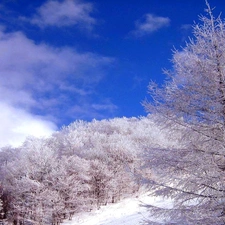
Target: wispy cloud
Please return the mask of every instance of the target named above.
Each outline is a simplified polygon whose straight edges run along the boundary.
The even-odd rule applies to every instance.
[[[31,40],[27,38],[24,34],[20,32],[8,33],[0,32],[0,46],[2,53],[0,56],[0,69],[1,77],[0,84],[5,87],[15,90],[22,90],[26,89],[30,91],[41,92],[48,91],[52,91],[56,84],[65,88],[68,82],[69,86],[71,82],[76,83],[80,82],[84,85],[92,84],[99,81],[102,75],[99,71],[103,66],[112,62],[111,58],[104,57],[93,53],[79,53],[75,50],[70,48],[55,48],[42,44],[36,44]],[[95,73],[96,69],[99,73]]]
[[[181,37],[182,42],[186,42],[186,41],[188,38],[189,37],[193,34],[192,32],[192,28],[193,28],[192,24],[184,24],[180,27],[180,31]]]
[[[135,22],[135,29],[130,33],[133,35],[137,37],[141,37],[152,33],[164,27],[166,27],[170,25],[170,19],[167,17],[162,17],[156,16],[152,14],[145,14],[142,18],[136,21]]]
[[[192,30],[193,27],[192,24],[184,24],[181,26],[181,30],[188,31]]]
[[[114,117],[115,112],[119,109],[118,108],[114,103],[107,99],[100,101],[102,102],[98,102],[94,103],[94,101],[90,102],[86,101],[81,101],[80,104],[77,104],[70,108],[70,110],[68,111],[72,116],[72,114],[76,117],[82,119],[88,118],[89,117],[93,119],[93,118],[102,119],[106,118],[106,114],[108,118],[109,117]]]
[[[106,111],[113,112],[119,108],[109,100],[111,99],[105,99],[104,102],[103,102],[100,104],[92,104],[91,107],[96,110],[99,111]]]
[[[94,97],[95,93],[95,88],[99,81],[103,78],[105,68],[112,64],[113,59],[89,52],[78,52],[74,49],[67,47],[58,48],[49,46],[45,44],[38,44],[29,39],[22,32],[15,32],[7,33],[2,29],[0,32],[0,48],[2,53],[0,55],[0,72],[1,76],[0,83],[0,93],[1,121],[4,121],[4,126],[1,124],[0,135],[0,145],[6,141],[4,129],[9,128],[9,136],[20,138],[29,135],[35,134],[36,136],[40,134],[44,135],[56,129],[57,119],[66,115],[72,119],[81,119],[82,115],[86,116],[91,115],[99,115],[102,109],[87,106],[93,104],[102,104],[103,99],[95,101]]]
[[[75,0],[71,0],[57,1],[49,0],[44,4],[37,9],[37,12],[35,16],[31,19],[31,23],[35,24],[41,27],[54,26],[60,27],[65,26],[71,26],[76,25],[82,28],[90,30],[96,23],[96,19],[91,16],[91,14],[93,10],[93,5],[90,3],[84,3],[81,1]]]

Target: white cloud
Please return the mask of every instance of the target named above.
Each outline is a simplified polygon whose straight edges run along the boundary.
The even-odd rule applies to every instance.
[[[188,31],[192,30],[193,27],[192,24],[184,24],[181,26],[181,30]]]
[[[51,26],[55,26],[59,27],[66,26],[78,25],[83,28],[88,29],[92,29],[93,26],[96,22],[96,20],[90,15],[93,10],[93,5],[90,3],[82,3],[81,1],[75,0],[71,0],[57,1],[49,0],[39,8],[37,10],[37,14],[31,19],[31,23],[35,24],[41,27]]]
[[[0,32],[0,47],[1,51],[0,58],[0,72],[1,76],[0,83],[0,105],[1,109],[0,116],[1,120],[0,137],[0,146],[7,144],[19,144],[27,135],[43,135],[51,133],[56,127],[57,119],[68,116],[72,107],[79,104],[80,109],[84,111],[89,110],[84,115],[92,114],[91,110],[93,111],[98,109],[85,107],[93,101],[91,95],[94,91],[95,85],[100,81],[103,75],[104,67],[111,64],[112,59],[91,53],[80,53],[73,49],[67,48],[55,48],[42,44],[38,44],[27,38],[22,32],[5,33],[3,29]],[[80,115],[79,112],[73,112],[76,115]],[[45,116],[36,116],[37,113]]]
[[[164,27],[165,27],[169,26],[170,22],[170,19],[167,17],[162,17],[156,16],[152,14],[145,14],[142,19],[136,21],[135,24],[135,30],[131,32],[134,36],[140,37],[145,35],[150,34]]]
[[[104,102],[100,104],[92,104],[91,107],[95,109],[100,111],[103,110],[103,111],[106,110],[104,111],[114,112],[118,107],[109,100],[106,99],[105,102]]]
[[[4,103],[0,103],[0,109],[1,107],[0,114],[1,121],[0,132],[0,147],[6,146],[7,145],[11,145],[15,147],[16,147],[22,144],[27,136],[42,137],[48,136],[52,134],[52,132],[56,130],[57,129],[54,123],[47,120],[47,119],[36,116],[29,113],[22,109],[17,108]]]
[[[109,117],[113,117],[116,110],[118,110],[118,106],[117,106],[107,99],[103,99],[100,103],[94,103],[82,101],[80,104],[74,105],[74,106],[70,108],[69,113],[74,115],[78,118],[83,119],[90,117],[89,118],[105,119],[106,115]]]
[[[68,48],[53,48],[43,44],[36,44],[23,35],[22,33],[18,32],[7,34],[0,31],[0,47],[2,54],[0,54],[0,71],[1,77],[0,84],[6,94],[5,96],[10,98],[14,103],[20,103],[21,97],[11,95],[10,90],[17,91],[19,95],[23,96],[23,99],[26,99],[28,105],[35,103],[32,98],[32,93],[42,93],[52,91],[57,86],[59,89],[62,85],[65,89],[67,85],[71,90],[71,81],[76,82],[82,82],[83,86],[97,82],[101,79],[102,74],[100,71],[103,66],[111,63],[112,59],[91,53],[79,53],[72,49]],[[69,77],[70,82],[68,85],[66,81]],[[82,89],[79,86],[80,93]],[[75,90],[77,93],[77,86]],[[0,96],[1,99],[4,96]]]

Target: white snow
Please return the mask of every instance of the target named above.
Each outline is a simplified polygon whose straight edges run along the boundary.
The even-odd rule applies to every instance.
[[[146,208],[140,205],[145,204],[150,204],[159,206],[170,207],[171,205],[171,200],[167,199],[166,201],[161,198],[157,197],[151,197],[146,193],[137,198],[133,198],[125,199],[118,203],[105,206],[103,206],[98,210],[92,212],[82,213],[75,216],[70,220],[65,221],[62,225],[137,225],[147,219],[149,214]],[[154,221],[160,222],[161,218],[154,218]]]

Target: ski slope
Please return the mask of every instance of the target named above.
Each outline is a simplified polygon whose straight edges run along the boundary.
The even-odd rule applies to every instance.
[[[147,194],[144,194],[140,196],[141,197],[125,199],[118,203],[105,206],[102,207],[98,210],[91,212],[79,214],[74,216],[72,220],[68,220],[63,223],[63,225],[137,225],[144,221],[148,219],[148,213],[146,208],[140,205],[146,204],[150,204],[160,206],[158,205],[169,207],[172,205],[170,200],[163,200],[162,198],[152,197]],[[160,222],[163,220],[160,218],[153,218],[154,221]]]

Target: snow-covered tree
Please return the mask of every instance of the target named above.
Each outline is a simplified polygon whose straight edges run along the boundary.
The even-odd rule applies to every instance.
[[[149,181],[154,194],[172,198],[174,202],[173,209],[161,209],[153,206],[149,206],[151,212],[158,213],[161,217],[170,218],[169,224],[186,224],[191,225],[202,224],[207,225],[216,224],[220,225],[225,223],[225,112],[225,22],[219,17],[214,17],[211,8],[206,0],[207,10],[207,16],[200,16],[200,23],[193,26],[194,38],[180,51],[175,51],[172,59],[173,65],[173,69],[169,71],[165,71],[169,77],[164,86],[159,87],[152,82],[149,86],[149,90],[152,100],[144,103],[145,108],[148,112],[157,114],[158,120],[164,127],[168,126],[171,130],[171,136],[177,135],[180,144],[169,149],[163,148],[150,149],[149,154],[148,163],[154,175]],[[147,224],[156,224],[150,222]]]
[[[136,176],[136,172],[140,173],[140,169],[142,162],[139,157],[148,146],[157,147],[159,142],[164,146],[169,146],[164,140],[165,136],[155,124],[151,117],[143,117],[141,118],[117,118],[109,120],[103,120],[99,121],[95,120],[91,122],[77,121],[57,132],[47,139],[29,138],[18,148],[7,147],[0,149],[0,181],[3,191],[2,199],[4,204],[4,211],[8,221],[17,224],[21,223],[56,224],[60,223],[65,219],[70,218],[76,213],[87,211],[97,208],[104,204],[117,202],[123,198],[136,194],[141,185],[140,176]],[[145,174],[150,170],[146,169]]]
[[[1,197],[2,197],[2,193],[0,193],[0,212],[3,211],[3,203]]]
[[[88,173],[89,167],[89,161],[80,158],[76,156],[63,157],[60,159],[57,168],[51,174],[48,179],[51,184],[51,186],[49,189],[59,194],[61,203],[63,206],[63,208],[53,215],[58,215],[58,218],[61,219],[69,218],[76,213],[89,210],[90,206],[90,201],[88,193],[89,191],[89,187],[88,183],[89,179]],[[57,204],[54,205],[57,207]]]
[[[4,188],[10,196],[10,206],[8,214],[8,219],[16,223],[18,222],[23,223],[26,221],[30,221],[43,223],[46,219],[47,214],[45,213],[46,205],[44,204],[43,197],[46,198],[46,195],[44,194],[48,188],[48,177],[52,170],[56,167],[57,163],[52,151],[46,146],[44,140],[40,139],[31,139],[26,142],[21,148],[20,157],[19,157],[13,161],[7,163],[4,168]]]

